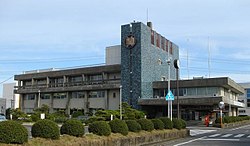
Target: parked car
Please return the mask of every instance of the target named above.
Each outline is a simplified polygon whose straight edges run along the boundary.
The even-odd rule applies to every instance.
[[[5,116],[1,115],[0,116],[0,122],[5,121],[7,120]]]

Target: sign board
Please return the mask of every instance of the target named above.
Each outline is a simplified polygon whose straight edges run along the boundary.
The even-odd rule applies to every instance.
[[[174,96],[171,91],[171,89],[166,96],[166,100],[169,101],[170,100],[174,100]]]

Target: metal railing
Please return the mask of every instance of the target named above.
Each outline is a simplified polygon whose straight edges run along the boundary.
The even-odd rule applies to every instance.
[[[67,87],[75,87],[84,86],[95,85],[112,84],[120,84],[120,79],[109,79],[107,80],[96,80],[90,81],[74,82],[57,83],[42,84],[28,85],[19,86],[15,86],[15,90],[24,89],[35,89],[46,88],[50,88]]]

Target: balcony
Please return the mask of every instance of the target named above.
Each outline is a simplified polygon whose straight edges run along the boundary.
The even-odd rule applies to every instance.
[[[105,89],[116,89],[120,88],[120,79],[110,79],[108,80],[100,80],[92,81],[74,82],[58,83],[42,84],[32,85],[16,86],[14,91],[16,94],[29,93],[37,93],[39,89],[40,90],[43,92],[48,92],[46,93],[53,92],[74,91],[88,90]]]

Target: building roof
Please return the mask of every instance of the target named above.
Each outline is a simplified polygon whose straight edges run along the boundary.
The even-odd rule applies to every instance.
[[[223,87],[234,92],[239,94],[243,94],[244,92],[244,88],[235,82],[231,79],[227,77],[221,77],[219,78],[203,78],[187,80],[179,80],[179,87],[182,88],[186,88],[203,87]],[[157,81],[153,82],[153,88],[156,89],[167,88],[168,84],[168,82],[166,81]],[[171,81],[170,87],[172,88],[176,88],[176,81]]]
[[[16,80],[26,80],[34,78],[40,79],[38,78],[51,77],[68,76],[80,75],[85,74],[96,74],[106,72],[104,73],[120,72],[121,70],[120,64],[115,64],[117,65],[111,65],[95,66],[89,67],[77,68],[61,70],[50,71],[46,72],[34,73],[25,74],[15,75],[14,78]]]

